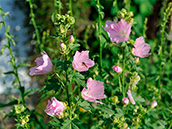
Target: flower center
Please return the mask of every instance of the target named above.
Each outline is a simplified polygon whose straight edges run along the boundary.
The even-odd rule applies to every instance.
[[[82,67],[84,64],[84,66],[88,68],[88,67],[83,61],[82,63]]]

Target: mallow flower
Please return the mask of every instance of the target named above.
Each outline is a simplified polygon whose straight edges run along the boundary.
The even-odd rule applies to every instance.
[[[95,62],[90,59],[89,58],[89,51],[81,51],[83,52],[76,51],[76,54],[75,52],[74,58],[72,64],[73,68],[80,72],[88,71],[89,68],[94,66]]]
[[[59,101],[54,97],[50,99],[52,100],[51,101],[49,100],[48,99],[48,103],[46,107],[45,112],[49,115],[53,117],[58,116],[64,115],[63,114],[63,110],[65,109],[65,105],[61,102]]]
[[[147,57],[151,54],[149,53],[150,49],[151,49],[149,44],[145,43],[144,39],[141,35],[141,37],[137,38],[134,45],[135,48],[132,49],[133,56],[134,55],[142,58]]]
[[[129,38],[129,37],[131,30],[131,25],[127,23],[124,19],[121,19],[117,24],[117,19],[114,21],[106,21],[104,29],[108,34],[108,35],[110,38],[111,42],[115,42],[118,43],[127,41]]]
[[[95,100],[98,99],[102,99],[106,98],[106,95],[104,95],[104,85],[103,87],[104,82],[98,81],[96,81],[91,78],[90,77],[87,81],[87,90],[85,87],[82,91],[81,94],[84,99],[91,102],[103,104],[102,102]]]
[[[118,66],[114,66],[112,67],[113,71],[114,71],[118,73],[122,72],[122,68]]]
[[[45,51],[40,53],[42,54],[42,57],[35,58],[37,59],[35,61],[37,64],[38,65],[30,69],[30,73],[28,74],[33,75],[46,74],[52,71],[52,67],[53,65],[49,57]]]
[[[135,102],[132,96],[130,89],[127,91],[127,94],[130,101],[134,106]]]

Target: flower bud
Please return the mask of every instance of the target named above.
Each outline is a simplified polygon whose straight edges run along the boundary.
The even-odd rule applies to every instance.
[[[67,18],[68,23],[71,25],[75,23],[75,21],[74,17],[71,17],[71,16]]]
[[[118,102],[118,98],[119,97],[115,96],[111,98],[112,104],[117,104]]]
[[[74,43],[75,39],[74,39],[73,35],[70,35],[69,39],[69,43]]]
[[[126,105],[129,103],[129,99],[126,97],[125,96],[122,100],[123,104]]]
[[[127,123],[123,123],[123,129],[127,129],[128,125]]]
[[[135,63],[138,64],[139,62],[139,57],[135,57]]]
[[[65,32],[65,30],[63,26],[64,25],[60,25],[60,32],[63,33]]]
[[[119,12],[118,14],[118,18],[123,19],[125,16],[126,15],[122,12]]]
[[[66,49],[66,45],[64,43],[60,42],[60,47],[61,51],[65,51]]]
[[[153,101],[150,107],[153,108],[157,106],[157,102],[155,101]]]
[[[122,72],[122,68],[121,68],[118,66],[114,66],[112,67],[113,71],[116,71],[118,73]]]

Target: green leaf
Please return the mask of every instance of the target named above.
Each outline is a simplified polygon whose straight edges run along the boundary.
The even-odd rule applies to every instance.
[[[60,89],[61,85],[61,84],[57,78],[52,78],[48,80],[45,85],[42,89],[42,90],[49,91],[54,90],[56,92]]]
[[[31,92],[38,91],[40,90],[37,88],[33,88],[35,89],[30,89],[25,92],[24,95],[25,96],[31,93]]]
[[[25,63],[20,63],[21,64],[17,65],[17,68],[22,67],[30,67],[32,65]]]
[[[142,96],[138,96],[134,98],[136,102],[145,102],[144,98],[140,97]]]
[[[85,129],[82,125],[83,122],[77,119],[72,119],[74,120],[65,120],[62,124],[64,125],[60,128],[63,129]]]
[[[99,38],[99,39],[101,43],[105,43],[106,42],[106,38],[105,40],[104,36],[100,35]]]
[[[115,114],[116,115],[114,116],[119,118],[124,115],[124,113],[122,109],[120,108],[116,108],[117,113]]]
[[[76,82],[77,84],[82,86],[85,87],[86,87],[85,81],[80,79],[85,79],[85,77],[81,74],[78,72],[76,72],[73,74],[68,75],[68,76],[70,83]]]
[[[63,61],[60,59],[56,59],[52,60],[53,61],[51,62],[56,64],[56,68],[57,67],[63,66]]]
[[[1,103],[0,104],[0,108],[8,106],[13,106],[11,105],[19,104],[18,100],[14,100],[10,102],[5,104]]]
[[[74,49],[80,47],[80,44],[76,44],[78,43],[74,44],[69,44],[69,48],[71,49]]]
[[[89,102],[88,104],[88,102],[84,100],[84,101],[79,100],[78,105],[84,109],[89,112],[91,112],[91,106]]]
[[[58,122],[50,121],[46,124],[49,124],[56,127],[60,127],[61,126],[59,120]]]
[[[9,75],[11,74],[15,74],[14,71],[10,71],[8,72],[3,73]]]

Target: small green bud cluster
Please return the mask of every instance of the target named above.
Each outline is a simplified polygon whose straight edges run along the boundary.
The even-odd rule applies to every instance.
[[[119,11],[117,15],[119,19],[124,19],[124,20],[129,22],[127,23],[131,23],[131,25],[134,21],[134,19],[132,17],[134,16],[132,11],[127,12],[127,10],[123,8],[121,11]]]
[[[25,128],[29,128],[29,123],[28,125],[30,114],[28,114],[27,110],[26,112],[26,107],[25,107],[22,105],[16,105],[13,107],[13,111],[12,109],[10,114],[15,120],[18,124],[16,125],[19,127]]]
[[[138,106],[136,105],[134,110],[133,111],[133,115],[137,115],[140,114],[138,115],[145,114],[147,111],[147,109],[143,107],[141,106],[143,105]]]
[[[69,14],[62,15],[54,13],[51,18],[53,23],[54,23],[54,25],[58,27],[60,32],[63,34],[63,33],[67,33],[67,32],[71,25],[75,23],[75,21],[74,17],[67,15]]]
[[[125,121],[125,118],[123,116],[119,118],[117,117],[118,118],[114,117],[114,119],[113,123],[118,125],[117,126],[117,127],[123,129],[121,128],[126,129],[127,129],[128,125]]]

